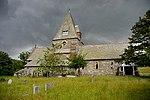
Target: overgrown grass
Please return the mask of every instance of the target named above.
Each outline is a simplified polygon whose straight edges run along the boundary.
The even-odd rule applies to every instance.
[[[140,67],[138,68],[140,76],[144,77],[142,76],[146,77],[144,76],[149,77],[150,77],[150,67]]]
[[[150,67],[139,67],[138,69],[140,73],[150,73]]]
[[[20,77],[19,79],[15,77],[11,77],[13,81],[14,82],[10,85],[6,82],[0,83],[0,99],[3,100],[149,100],[150,96],[150,79],[148,78],[144,78],[128,76],[122,77],[124,76],[95,76],[93,82],[91,81],[91,77],[89,76],[81,76],[83,77],[71,78],[59,78],[53,77],[49,78],[39,77],[40,78]],[[40,86],[40,93],[36,94],[33,94],[33,84]],[[46,83],[53,83],[54,87],[46,91],[45,92],[44,87]],[[24,80],[28,80],[28,81],[25,85]]]

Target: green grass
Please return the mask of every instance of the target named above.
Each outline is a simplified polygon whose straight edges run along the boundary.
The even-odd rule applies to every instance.
[[[149,76],[150,78],[150,67],[139,67],[138,70],[139,70],[139,74],[142,76]]]
[[[48,78],[41,77],[37,78],[21,77],[19,79],[15,77],[11,77],[13,81],[12,85],[8,85],[7,82],[0,83],[0,100],[50,100],[149,100],[150,96],[150,79],[148,78],[144,78],[128,76],[122,77],[124,76],[95,76],[93,82],[91,82],[91,77],[89,76],[81,76],[83,77],[71,78],[58,78],[54,77]],[[32,89],[33,84],[41,86],[40,87],[40,93],[37,94],[33,94],[33,87]],[[53,83],[54,87],[46,91],[44,89],[44,85],[47,83]],[[24,83],[24,79],[28,80],[27,84]]]
[[[150,73],[150,67],[139,67],[138,69],[140,73]]]

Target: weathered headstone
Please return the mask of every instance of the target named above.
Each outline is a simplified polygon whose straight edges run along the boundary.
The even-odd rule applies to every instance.
[[[12,79],[9,79],[8,82],[8,84],[12,84]]]
[[[45,91],[49,89],[54,87],[54,85],[52,84],[45,84]]]
[[[39,93],[40,91],[39,92],[40,86],[33,86],[33,94]]]

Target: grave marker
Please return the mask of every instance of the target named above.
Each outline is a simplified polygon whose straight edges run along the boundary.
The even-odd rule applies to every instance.
[[[33,86],[33,94],[39,93],[40,91],[39,92],[40,86]]]
[[[12,79],[9,79],[8,82],[8,84],[12,84]]]

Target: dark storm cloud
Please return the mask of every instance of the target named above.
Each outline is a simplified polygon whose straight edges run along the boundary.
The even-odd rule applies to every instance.
[[[0,17],[3,16],[7,15],[8,13],[8,1],[6,0],[1,0],[0,3],[0,15],[1,13]]]
[[[83,41],[87,44],[96,44],[109,42],[128,42],[127,38],[131,35],[130,29],[134,23],[138,20],[138,17],[143,16],[146,10],[150,9],[150,0],[7,0],[0,0],[0,50],[8,52],[12,56],[17,55],[17,57],[20,52],[31,49],[36,43],[39,46],[50,46],[51,40],[55,35],[60,25],[63,21],[65,16],[69,9],[71,9],[72,13],[75,23],[79,25],[81,30],[83,34]]]

